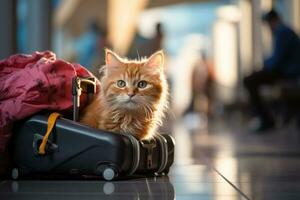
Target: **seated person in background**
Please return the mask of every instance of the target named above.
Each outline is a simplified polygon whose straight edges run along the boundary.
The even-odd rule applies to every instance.
[[[244,79],[244,84],[248,92],[250,97],[250,101],[254,108],[260,120],[260,124],[256,127],[255,126],[255,131],[261,131],[269,129],[274,127],[274,121],[267,108],[263,104],[261,98],[259,94],[259,90],[260,86],[265,85],[271,85],[281,80],[286,79],[290,80],[292,79],[296,79],[300,77],[300,42],[299,38],[295,32],[290,28],[285,25],[282,21],[280,17],[275,10],[271,10],[263,16],[263,20],[267,23],[272,32],[273,38],[273,51],[270,57],[264,61],[264,65],[262,70],[253,73]]]

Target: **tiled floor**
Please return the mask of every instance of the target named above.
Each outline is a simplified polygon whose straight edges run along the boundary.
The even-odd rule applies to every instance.
[[[216,200],[242,200],[246,199],[265,200],[287,200],[300,199],[300,136],[295,129],[286,127],[261,135],[255,135],[247,132],[238,116],[234,116],[235,121],[228,117],[226,121],[218,120],[208,129],[197,130],[197,123],[191,125],[188,120],[179,120],[174,123],[172,132],[176,140],[176,154],[175,162],[168,176],[160,177],[134,179],[110,182],[98,181],[5,181],[0,182],[0,199],[47,199],[51,200],[62,199],[90,199],[179,199]]]

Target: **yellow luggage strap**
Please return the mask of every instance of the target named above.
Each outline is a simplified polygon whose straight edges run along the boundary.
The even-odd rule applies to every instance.
[[[42,155],[43,155],[47,152],[45,151],[47,142],[50,135],[57,119],[58,118],[62,115],[56,112],[53,113],[52,112],[48,118],[48,122],[47,131],[43,138],[42,143],[40,144],[38,153]]]

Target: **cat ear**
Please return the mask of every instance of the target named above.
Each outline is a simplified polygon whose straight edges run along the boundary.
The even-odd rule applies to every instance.
[[[122,61],[120,60],[122,60],[117,54],[112,51],[108,49],[105,49],[105,60],[106,66],[111,67],[116,67],[121,65],[122,63]]]
[[[164,54],[162,50],[161,50],[159,51],[158,51],[151,55],[148,59],[145,65],[148,67],[158,68],[162,68],[164,64]]]

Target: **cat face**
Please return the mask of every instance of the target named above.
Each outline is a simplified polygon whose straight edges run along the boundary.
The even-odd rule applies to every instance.
[[[154,54],[145,60],[139,61],[129,61],[121,58],[110,50],[106,50],[106,56],[105,75],[101,81],[102,85],[102,90],[105,100],[112,106],[119,109],[132,110],[137,110],[141,108],[152,109],[158,104],[164,89],[163,64],[164,54],[160,51]]]

